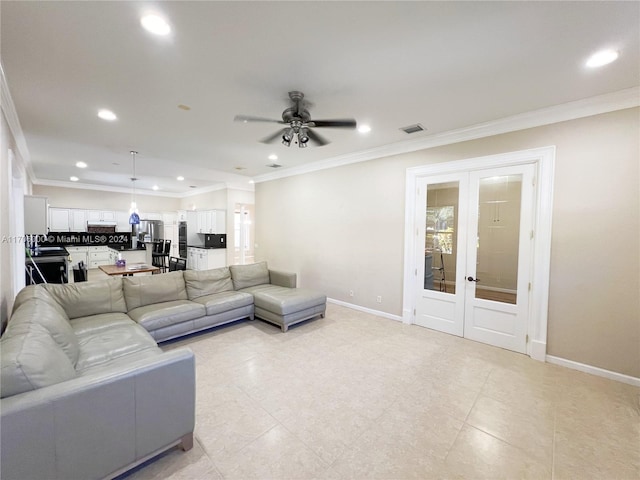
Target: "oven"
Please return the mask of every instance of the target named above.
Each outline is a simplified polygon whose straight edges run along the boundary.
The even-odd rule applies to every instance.
[[[180,258],[187,258],[187,221],[181,221],[178,225],[178,253]]]

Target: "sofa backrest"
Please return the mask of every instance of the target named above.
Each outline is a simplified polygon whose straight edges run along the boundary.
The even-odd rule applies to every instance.
[[[72,328],[68,318],[64,312],[60,313],[61,307],[55,308],[56,303],[53,300],[47,301],[40,298],[34,298],[27,302],[23,302],[18,308],[14,310],[9,321],[9,326],[14,330],[18,325],[34,323],[40,325],[46,329],[56,343],[68,357],[73,366],[75,366],[79,355],[79,344],[75,333]]]
[[[43,286],[62,307],[70,319],[99,314],[116,312],[127,313],[127,307],[123,293],[122,282],[121,278],[109,278],[101,281],[91,282],[82,282],[70,284],[47,284]]]
[[[208,270],[187,270],[183,272],[186,290],[189,300],[208,295],[225,291],[231,291],[234,289],[229,268],[224,267]]]
[[[0,340],[0,392],[2,398],[59,383],[75,377],[76,372],[69,358],[44,326],[36,322],[20,322],[11,320],[8,325],[7,329]]]
[[[126,304],[128,311],[142,306],[171,301],[188,299],[182,270],[172,272],[154,275],[127,277],[123,279],[123,287]]]
[[[270,283],[269,271],[267,266],[267,262],[259,262],[254,264],[242,265],[233,265],[229,267],[233,284],[235,290],[238,290],[258,285],[266,284]]]
[[[15,312],[21,305],[34,299],[40,299],[48,303],[67,320],[70,320],[62,307],[44,287],[44,284],[38,284],[36,285],[30,285],[23,288],[17,295],[15,299],[12,311]]]

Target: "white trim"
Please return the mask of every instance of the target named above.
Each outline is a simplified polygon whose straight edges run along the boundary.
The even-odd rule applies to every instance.
[[[553,180],[555,164],[555,146],[537,148],[456,161],[438,163],[406,169],[404,266],[403,305],[403,322],[413,324],[413,313],[416,307],[415,282],[415,253],[418,249],[416,234],[416,204],[418,179],[426,176],[441,175],[459,172],[466,172],[522,164],[535,164],[536,189],[536,208],[534,222],[534,246],[532,272],[532,287],[530,295],[528,332],[530,341],[527,346],[527,354],[537,360],[544,361],[546,350],[551,242],[552,208],[553,196]]]
[[[395,315],[361,306],[331,298],[327,298],[327,302],[338,305],[348,308],[382,317],[393,320],[398,321],[403,321],[402,316]]]
[[[2,64],[0,61],[0,105],[6,119],[10,131],[14,139],[17,152],[15,156],[27,174],[32,183],[36,179],[30,159],[30,156],[22,128],[10,92]]]
[[[554,356],[546,355],[546,361],[549,363],[554,364],[579,371],[613,380],[638,387],[640,387],[640,378],[619,373],[593,366]]]
[[[544,362],[546,357],[546,342],[538,340],[530,340],[530,355],[532,359]]]
[[[258,183],[337,167],[384,157],[406,153],[516,131],[595,115],[640,106],[640,86],[553,106],[474,125],[411,140],[394,143],[350,154],[338,156],[311,164],[253,177],[254,182]]]
[[[227,189],[234,190],[248,191],[253,192],[254,188],[251,186],[244,188],[235,185],[219,184],[195,189],[182,193],[157,191],[147,190],[142,190],[136,187],[136,195],[142,195],[163,197],[176,198],[186,198],[205,193]],[[37,185],[97,191],[105,191],[110,192],[131,194],[131,188],[123,187],[111,186],[52,180],[35,180],[32,184]]]

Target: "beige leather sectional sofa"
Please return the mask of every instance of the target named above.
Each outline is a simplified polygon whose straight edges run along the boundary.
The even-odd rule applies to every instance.
[[[326,297],[316,292],[296,288],[296,275],[268,270],[264,263],[201,271],[178,271],[159,275],[110,278],[104,281],[61,285],[50,284],[25,287],[17,296],[7,329],[0,340],[1,373],[0,428],[2,479],[78,479],[111,478],[175,445],[191,449],[195,414],[195,360],[192,351],[184,347],[164,352],[155,343],[241,319],[258,317],[278,325],[285,331],[290,325],[325,313]]]

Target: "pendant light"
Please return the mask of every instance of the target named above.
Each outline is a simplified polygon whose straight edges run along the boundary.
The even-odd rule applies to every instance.
[[[132,156],[133,170],[133,176],[131,177],[132,185],[132,197],[131,206],[129,211],[130,215],[129,220],[129,224],[136,225],[140,223],[140,218],[138,214],[136,201],[135,190],[135,183],[137,180],[135,171],[135,167],[136,155],[138,152],[134,151],[130,151]]]

